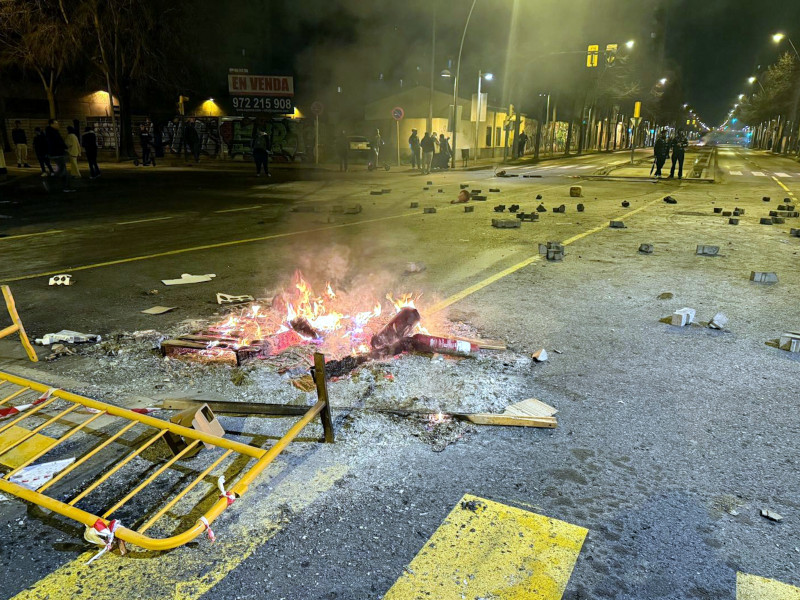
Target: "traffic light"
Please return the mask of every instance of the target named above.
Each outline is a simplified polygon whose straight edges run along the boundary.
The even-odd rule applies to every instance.
[[[618,45],[616,44],[607,44],[605,52],[605,57],[607,66],[611,67],[615,64]]]
[[[594,44],[588,46],[587,51],[586,64],[587,68],[593,68],[598,66],[599,45]]]

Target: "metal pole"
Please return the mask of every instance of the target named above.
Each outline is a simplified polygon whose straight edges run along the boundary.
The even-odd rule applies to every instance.
[[[458,54],[456,72],[454,83],[453,102],[453,134],[452,157],[452,162],[451,167],[455,168],[456,161],[457,143],[458,117],[458,86],[459,80],[461,59],[466,32],[477,0],[473,0],[463,31]]]
[[[436,3],[434,2],[433,10],[432,33],[430,80],[429,105],[429,109],[427,123],[427,130],[432,132],[433,106],[434,87],[435,77],[435,60],[436,30]],[[398,166],[399,164],[399,158],[398,160]]]
[[[634,162],[634,155],[636,136],[637,131],[638,127],[639,126],[635,125],[632,127],[631,148],[631,157],[630,162],[633,166]]]
[[[319,116],[315,114],[315,164],[319,164]]]
[[[476,114],[475,137],[475,164],[477,164],[478,156],[479,144],[478,139],[479,133],[479,129],[481,106],[481,89],[482,73],[479,69],[478,82],[477,96],[476,103]]]
[[[400,165],[400,129],[399,125],[400,121],[396,119],[396,135],[397,157],[397,162],[398,168]]]

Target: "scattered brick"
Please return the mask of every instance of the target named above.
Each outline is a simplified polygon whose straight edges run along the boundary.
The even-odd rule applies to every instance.
[[[500,193],[501,190],[498,188],[490,188],[489,191],[491,193]]]
[[[521,228],[521,221],[517,219],[492,219],[492,227],[499,228]]]
[[[612,228],[626,228],[623,221],[616,221],[612,220],[611,222],[610,220],[609,227]]]
[[[662,200],[666,203],[671,204],[677,204],[677,200],[673,197],[668,195]]]
[[[554,208],[553,207],[553,212],[556,213],[564,213],[566,212],[566,208],[564,204],[563,204],[558,207]]]
[[[776,272],[761,272],[751,271],[750,278],[751,281],[759,283],[778,283],[778,278]]]
[[[760,224],[765,225],[771,225],[773,224],[773,220],[770,218],[760,218]]]
[[[419,206],[419,202],[411,202],[410,204],[410,208],[418,208]]]
[[[765,196],[763,198],[762,196],[762,201],[765,202],[770,202],[770,197],[766,196]]]
[[[569,192],[570,197],[582,197],[582,186],[571,186]]]
[[[783,217],[776,217],[778,216],[772,218],[773,225],[774,224],[784,224],[785,222],[785,218]]]
[[[474,211],[474,206],[465,206],[464,208],[464,212],[467,213],[475,212]]]
[[[583,212],[585,208],[583,204],[581,203],[580,203],[576,206],[576,210],[579,212]]]
[[[722,207],[714,207],[713,210],[714,213],[717,214],[722,213],[723,209]]]
[[[705,245],[697,245],[696,252],[697,255],[713,256],[717,256],[719,252],[719,246]]]
[[[628,201],[622,201],[621,206],[626,208],[630,206],[630,202]]]
[[[723,211],[721,215],[725,217],[729,217],[733,216],[733,212],[731,211]]]
[[[505,210],[506,206],[501,204],[494,207],[494,211],[497,212],[502,212]]]
[[[738,218],[730,217],[728,223],[731,225],[737,225],[739,224],[739,220]]]
[[[671,319],[671,323],[673,326],[682,327],[689,325],[694,321],[696,314],[695,309],[685,307],[674,312]]]
[[[537,206],[536,211],[539,212],[546,212],[546,209],[543,204],[541,204]]]
[[[514,213],[515,213],[519,210],[520,206],[517,204],[512,204],[509,208],[509,212]]]
[[[426,214],[435,214],[437,211],[438,210],[434,207],[426,207],[423,209],[423,213]]]
[[[654,249],[654,248],[653,244],[646,243],[640,244],[638,252],[645,254],[652,254]]]

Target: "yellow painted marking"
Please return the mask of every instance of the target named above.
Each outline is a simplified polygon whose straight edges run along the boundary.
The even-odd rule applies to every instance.
[[[737,572],[736,600],[800,600],[800,588],[779,582],[775,580],[765,578],[754,575]]]
[[[0,237],[0,242],[8,240],[19,239],[37,236],[50,235],[52,234],[63,233],[64,230],[47,230],[49,231],[40,232],[25,234],[14,235],[12,236]]]
[[[466,494],[431,537],[385,596],[383,600],[420,600],[430,598],[449,600],[488,598],[499,600],[559,600],[563,594],[588,530],[582,527]],[[462,507],[463,502],[476,502],[477,510]]]
[[[785,191],[790,192],[789,188],[780,180],[776,177],[772,175],[772,178],[779,186],[785,190]]]
[[[223,213],[243,211],[247,211],[257,209],[262,207],[262,205],[256,205],[258,206],[254,206],[239,208],[227,209],[215,211],[213,212],[217,213]]]
[[[312,465],[301,465],[270,492],[263,495],[251,488],[252,496],[244,495],[227,510],[240,513],[232,520],[222,518],[213,525],[218,540],[212,544],[204,537],[199,539],[196,547],[180,547],[168,553],[131,555],[124,557],[109,553],[87,567],[86,561],[98,551],[95,547],[48,575],[28,589],[15,596],[10,600],[52,600],[65,597],[65,591],[75,591],[80,584],[82,597],[98,600],[118,600],[122,598],[135,598],[139,600],[194,600],[203,596],[285,526],[285,511],[298,512],[308,507],[348,472],[348,465],[336,465],[302,476],[302,471],[311,471]],[[270,472],[274,475],[281,469],[276,463]]]
[[[541,255],[537,254],[528,258],[497,273],[492,275],[481,281],[433,305],[426,313],[436,313],[474,293],[519,270],[541,259]],[[576,235],[562,242],[562,245],[569,245],[592,234],[599,232],[608,228],[608,224],[603,224]],[[626,212],[627,213],[610,220],[621,220],[622,218],[630,216],[642,211],[660,201],[660,199],[651,201],[636,209]]]
[[[123,225],[143,223],[156,221],[167,220],[175,218],[171,216],[167,216],[165,217],[160,217],[144,219],[115,223],[118,225]]]

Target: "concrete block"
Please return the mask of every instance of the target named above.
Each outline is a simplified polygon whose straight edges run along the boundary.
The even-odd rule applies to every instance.
[[[750,280],[755,282],[762,283],[778,283],[778,278],[776,272],[761,272],[751,271]]]
[[[622,201],[621,206],[626,208],[630,206],[630,202],[628,201]]]
[[[513,205],[509,206],[509,212],[514,213],[516,213],[519,209],[521,207],[517,204],[511,204]]]
[[[480,189],[472,189],[470,192],[471,195],[478,195],[482,193],[482,190]]]
[[[609,226],[611,228],[626,228],[623,221],[610,221]]]
[[[487,196],[483,195],[475,195],[471,196],[471,199],[475,201],[485,201],[487,200]]]
[[[526,221],[533,222],[539,220],[539,215],[536,213],[526,213],[522,212],[516,214],[516,218],[522,221]]]
[[[499,193],[501,190],[498,188],[490,188],[489,191],[491,193]]]
[[[464,208],[464,212],[467,213],[475,212],[474,211],[474,206],[465,206]]]
[[[582,186],[571,186],[569,192],[570,197],[582,197]]]
[[[695,309],[685,307],[674,312],[671,319],[671,323],[673,326],[682,327],[689,325],[694,321],[696,314]]]
[[[443,188],[439,188],[438,191],[438,193],[444,193],[444,189]]]
[[[790,231],[790,235],[796,237],[800,237],[800,228],[791,228]]]
[[[769,215],[770,217],[774,217],[778,216],[778,211],[772,210],[774,211],[769,211]]]
[[[743,208],[736,207],[734,211],[738,211],[739,215],[745,215],[746,213],[745,209]]]
[[[782,205],[778,205],[777,210],[784,211],[790,210],[787,206],[789,205],[780,204]]]
[[[358,214],[362,212],[362,206],[359,204],[356,204],[345,207],[344,214]]]
[[[435,214],[437,211],[435,207],[426,207],[423,209],[423,213],[426,214]]]
[[[713,256],[717,256],[719,252],[719,246],[703,245],[697,245],[696,252],[697,255]]]
[[[410,204],[410,208],[418,208],[419,206],[419,202],[411,202]]]
[[[662,200],[666,203],[671,204],[677,204],[677,200],[673,197],[671,196],[667,196]]]
[[[760,218],[760,224],[765,225],[771,225],[773,224],[773,220],[770,218]]]
[[[739,209],[735,209],[733,212],[733,216],[736,217],[743,215]]]
[[[564,213],[566,212],[566,208],[563,204],[558,207],[553,208],[553,212],[556,213]]]
[[[722,213],[723,209],[722,207],[714,207],[713,210],[714,213],[717,214]]]
[[[640,244],[638,252],[645,254],[652,254],[654,249],[654,248],[653,244],[646,243]]]
[[[781,335],[779,341],[779,346],[781,349],[796,353],[800,353],[800,332],[788,332]]]
[[[725,314],[720,312],[721,313],[716,313],[709,323],[708,326],[709,328],[721,330],[728,324],[729,320]]]
[[[737,218],[732,218],[734,217],[728,219],[730,220],[727,222],[731,225],[738,225],[739,223],[739,219]]]
[[[370,195],[377,196],[382,195],[383,192],[380,190],[372,190],[371,192],[370,190]]]
[[[426,185],[431,186],[433,185],[433,181],[428,181],[427,180]]]
[[[502,212],[505,210],[506,206],[501,204],[494,207],[494,211],[497,212]]]
[[[422,188],[424,191],[428,191],[430,188],[426,186]]]
[[[492,227],[499,228],[521,228],[521,221],[516,219],[492,219]]]
[[[773,217],[772,220],[773,224],[784,224],[785,222],[785,218],[783,217]]]
[[[541,200],[543,198],[541,194],[537,194],[536,198],[537,200]]]
[[[555,242],[548,242],[545,244],[540,244],[539,247],[540,254],[544,254],[549,261],[559,261],[563,259],[566,253],[562,244]]]
[[[174,415],[170,420],[173,423],[205,433],[221,437],[225,435],[224,430],[212,411],[206,403],[200,407],[187,409]],[[188,438],[183,438],[176,434],[168,433],[165,439],[171,451],[175,454],[180,453],[188,444]],[[214,448],[213,444],[203,443],[208,449]]]
[[[579,203],[576,207],[577,212],[583,212],[585,209],[584,205],[581,203]]]
[[[766,196],[765,196],[763,198],[762,196],[762,201],[765,202],[770,202],[770,197]]]
[[[546,212],[546,208],[541,204],[537,206],[536,211],[541,213],[542,212]]]
[[[733,216],[733,212],[731,211],[723,211],[722,214],[723,217],[729,217]]]
[[[459,184],[459,188],[462,189],[467,189],[469,186],[469,184],[465,184],[461,183],[463,184]]]

